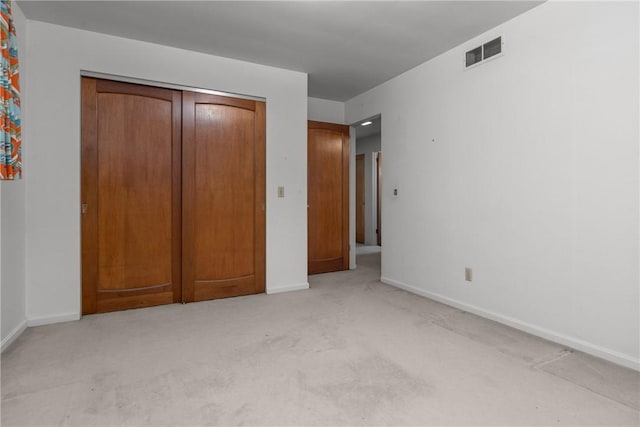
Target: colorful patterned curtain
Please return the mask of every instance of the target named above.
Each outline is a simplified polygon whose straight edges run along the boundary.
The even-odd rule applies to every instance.
[[[22,175],[21,144],[20,98],[17,41],[12,17],[10,0],[0,0],[1,28],[1,50],[2,56],[0,60],[1,67],[0,86],[0,180],[12,180]]]

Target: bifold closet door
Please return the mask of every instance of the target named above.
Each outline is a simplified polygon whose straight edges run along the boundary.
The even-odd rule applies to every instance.
[[[199,93],[183,92],[183,268],[184,298],[186,302],[265,292],[265,103]]]
[[[180,261],[181,229],[181,92],[172,90],[87,78],[82,78],[82,175],[81,180],[82,216],[82,312],[86,314],[149,306],[181,301],[181,265]]]

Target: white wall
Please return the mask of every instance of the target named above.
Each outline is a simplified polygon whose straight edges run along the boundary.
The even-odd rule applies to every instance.
[[[349,123],[380,113],[386,120],[381,134],[384,157],[383,205],[384,235],[382,274],[385,281],[547,337],[634,368],[639,368],[639,185],[638,176],[639,140],[639,60],[638,3],[580,2],[548,2],[380,86],[347,102],[346,118]],[[504,55],[467,71],[461,66],[465,51],[500,35],[505,40]],[[464,282],[464,267],[474,268],[474,282]],[[391,195],[395,185],[400,190],[397,198]]]
[[[2,350],[8,347],[11,343],[26,327],[25,278],[25,180],[20,180],[2,182],[0,186],[1,190],[0,200],[1,226],[0,238],[1,242],[1,271],[0,275],[1,289],[1,324]],[[21,82],[23,86],[21,90],[21,100],[23,110],[26,105],[26,89],[24,85],[27,61],[26,56],[26,19],[17,4],[13,1],[12,9],[18,44],[18,51],[20,62]],[[27,158],[26,113],[22,113],[22,135],[25,145],[23,149],[23,159]],[[29,165],[27,160],[24,169],[24,177],[29,174]]]
[[[308,100],[308,120],[332,123],[341,124],[345,124],[344,120],[345,118],[345,106],[344,102],[335,101],[309,97]]]
[[[266,286],[269,293],[307,287],[306,166],[307,78],[306,74],[136,41],[37,22],[28,21],[29,48],[28,53],[29,69],[26,81],[28,92],[32,95],[28,106],[29,126],[29,175],[27,181],[27,314],[30,325],[78,318],[81,310],[80,253],[80,71],[85,70],[263,97],[267,98],[267,203]],[[279,185],[287,186],[286,198],[276,198]]]
[[[376,231],[377,225],[377,186],[376,153],[381,150],[381,138],[380,133],[363,138],[356,139],[356,154],[365,154],[365,244],[370,245],[377,245],[377,235]]]

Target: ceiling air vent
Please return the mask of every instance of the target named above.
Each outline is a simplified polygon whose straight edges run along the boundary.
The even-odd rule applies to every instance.
[[[492,57],[494,57],[502,53],[502,42],[501,37],[498,37],[466,52],[465,57],[465,68],[467,68],[480,63]]]

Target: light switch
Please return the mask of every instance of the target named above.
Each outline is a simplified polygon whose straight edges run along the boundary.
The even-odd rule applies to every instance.
[[[277,192],[279,198],[284,198],[284,195],[285,191],[284,186],[279,186]]]
[[[473,273],[472,268],[465,268],[465,279],[466,281],[471,282],[473,279]]]

